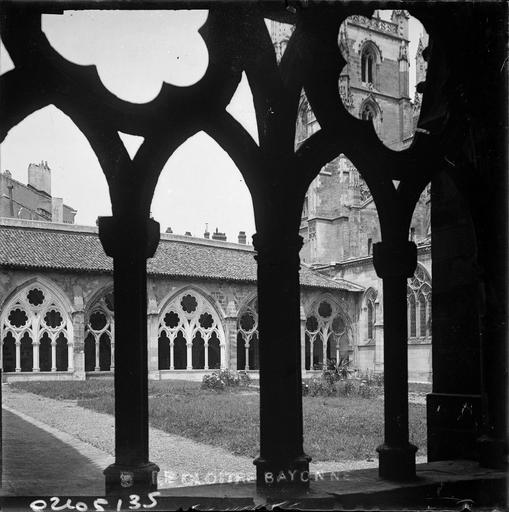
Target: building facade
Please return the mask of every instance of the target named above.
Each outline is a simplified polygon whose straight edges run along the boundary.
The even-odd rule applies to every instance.
[[[333,278],[343,278],[362,286],[365,291],[354,321],[357,326],[359,343],[356,347],[355,366],[362,370],[383,371],[383,303],[382,280],[376,275],[372,257],[373,245],[381,240],[377,210],[369,189],[360,172],[343,154],[323,167],[309,187],[304,200],[300,229],[304,243],[300,255],[303,262]],[[379,10],[371,17],[349,16],[339,28],[338,46],[346,62],[340,74],[338,87],[344,106],[352,116],[364,120],[371,120],[379,138],[390,149],[398,151],[408,147],[412,141],[420,111],[422,94],[416,91],[412,102],[410,94],[409,17],[405,10],[393,10],[389,20],[381,18]],[[418,269],[407,287],[409,375],[412,380],[431,382],[431,194],[429,185],[416,205],[409,232],[409,240],[416,242],[418,249]],[[302,92],[295,140],[297,147],[320,128],[306,97]],[[282,56],[294,27],[273,21],[270,28],[278,59]],[[423,32],[420,36],[415,57],[415,84],[425,81],[427,64],[423,54],[428,43],[427,33]]]
[[[95,228],[62,226],[73,222],[75,211],[51,196],[51,171],[46,163],[30,164],[28,187],[16,182],[5,171],[2,175],[2,217],[52,220],[52,224],[4,219],[0,225],[5,234],[1,255],[5,270],[0,290],[1,312],[2,367],[8,378],[82,378],[114,371],[115,330],[111,262],[101,248]],[[301,252],[301,345],[304,376],[320,370],[326,361],[348,357],[353,367],[361,371],[383,372],[383,286],[373,267],[372,248],[381,239],[377,211],[371,194],[361,174],[343,154],[324,166],[307,191],[299,230],[304,242]],[[148,304],[149,374],[151,378],[201,377],[202,373],[218,367],[257,371],[259,363],[254,249],[246,244],[245,232],[239,233],[239,244],[226,243],[226,237],[216,229],[211,240],[207,229],[203,239],[164,233],[154,260],[149,260],[149,297]],[[338,45],[347,63],[339,77],[339,90],[347,111],[360,119],[371,120],[381,140],[392,149],[399,151],[411,143],[420,106],[420,93],[409,99],[408,13],[394,10],[390,20],[382,20],[377,12],[372,19],[352,15],[340,28]],[[431,262],[430,193],[429,186],[416,206],[408,238],[417,243],[419,265],[407,288],[409,379],[422,382],[431,382]],[[296,133],[296,146],[320,129],[306,98],[302,93]],[[270,27],[277,57],[281,59],[293,26],[272,21]],[[422,55],[428,39],[422,35],[415,60],[417,83],[424,79],[427,65]]]
[[[16,219],[0,219],[0,255],[3,265],[0,289],[1,311],[2,367],[6,380],[45,379],[77,379],[111,374],[114,370],[115,345],[123,342],[115,338],[115,315],[111,259],[104,254],[96,228]],[[149,377],[153,379],[176,378],[201,378],[204,373],[213,369],[224,368],[253,371],[255,376],[259,367],[256,286],[256,264],[252,245],[169,234],[162,234],[157,252],[148,264],[148,317]],[[352,322],[363,288],[343,279],[333,279],[305,266],[301,269],[301,322],[303,367],[311,360],[317,372],[327,359],[352,358],[357,344],[357,330]],[[309,330],[309,319],[315,316],[319,321],[320,334]],[[309,335],[315,344],[309,345]]]
[[[0,174],[0,216],[5,217],[66,223],[74,223],[76,210],[63,203],[63,198],[52,197],[51,184],[51,170],[47,162],[43,161],[39,164],[30,163],[28,167],[28,184],[26,185],[12,178],[10,171],[6,170]]]

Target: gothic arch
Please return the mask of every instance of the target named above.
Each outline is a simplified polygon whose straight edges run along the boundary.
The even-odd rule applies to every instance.
[[[369,38],[364,38],[359,44],[358,51],[359,55],[366,51],[371,51],[376,58],[376,64],[380,64],[383,60],[383,55],[382,51],[380,47],[376,42]]]
[[[360,46],[359,52],[360,56],[360,82],[378,89],[379,81],[379,69],[382,58],[380,48],[371,40],[365,40]]]
[[[84,310],[85,315],[89,314],[90,311],[96,303],[99,300],[103,297],[109,294],[113,294],[114,288],[113,290],[113,285],[114,284],[110,283],[105,285],[93,292],[86,302]]]
[[[305,341],[305,366],[306,370],[315,369],[320,369],[326,365],[329,359],[338,362],[340,358],[349,357],[348,350],[349,340],[353,340],[353,333],[350,319],[337,299],[331,293],[323,293],[310,302],[306,308]]]
[[[237,370],[259,370],[259,345],[258,322],[258,313],[257,292],[252,292],[244,301],[238,312],[237,319]]]
[[[36,277],[28,280],[13,289],[2,305],[2,312],[0,320],[1,365],[4,372],[73,371],[73,333],[72,314],[73,308],[70,301],[57,285],[44,278]]]
[[[159,313],[158,334],[158,365],[160,370],[197,369],[205,370],[225,367],[226,360],[225,355],[226,340],[223,322],[224,314],[219,310],[215,301],[197,287],[193,286],[187,286],[170,295],[168,299],[164,301]]]
[[[359,108],[359,119],[366,119],[363,113],[370,111],[373,113],[373,120],[379,119],[381,122],[383,119],[383,112],[379,104],[373,94],[369,94],[369,96],[363,100]]]
[[[84,343],[85,365],[85,371],[89,372],[94,371],[114,371],[115,331],[114,308],[113,287],[110,283],[96,291],[87,302],[85,310],[85,339]]]
[[[363,344],[368,344],[374,341],[375,337],[375,332],[374,327],[379,313],[376,308],[378,292],[374,287],[370,287],[364,292],[363,296],[360,319],[361,340]]]
[[[227,316],[220,303],[209,293],[199,286],[194,284],[190,284],[183,287],[177,290],[173,290],[167,294],[163,300],[161,300],[159,309],[158,310],[158,314],[160,317],[162,313],[170,303],[175,300],[178,295],[187,291],[196,293],[200,295],[206,299],[214,309],[217,314],[223,323],[225,317]]]
[[[13,296],[25,288],[37,284],[47,289],[58,299],[69,314],[73,313],[75,309],[71,301],[63,290],[57,285],[50,280],[42,276],[36,276],[26,280],[9,291],[0,304],[0,310],[3,311],[8,307]]]
[[[248,293],[242,300],[237,309],[237,314],[240,315],[244,310],[255,302],[257,302],[257,290],[253,290],[253,291]]]
[[[407,285],[407,304],[408,326],[408,337],[410,343],[429,343],[431,340],[431,319],[432,283],[430,274],[422,264],[418,262],[414,275]]]

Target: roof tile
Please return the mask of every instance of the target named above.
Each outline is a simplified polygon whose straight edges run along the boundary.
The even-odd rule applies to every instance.
[[[31,268],[86,272],[112,272],[112,259],[104,253],[97,232],[75,231],[70,225],[68,230],[60,228],[54,231],[49,224],[43,227],[29,228],[1,225],[0,230],[0,263],[11,268]],[[248,246],[231,247],[234,244],[225,244],[224,248],[217,242],[209,244],[204,240],[185,240],[162,236],[155,256],[147,261],[147,274],[152,275],[234,281],[241,282],[256,282],[256,263],[254,259],[255,251]],[[363,288],[345,280],[333,280],[307,267],[303,266],[300,272],[300,281],[302,286],[330,289],[339,289],[362,292]]]

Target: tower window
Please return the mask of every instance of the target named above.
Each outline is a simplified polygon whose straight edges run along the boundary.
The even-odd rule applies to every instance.
[[[374,84],[375,66],[375,56],[371,50],[366,50],[362,52],[361,61],[361,81],[364,83],[369,83]]]
[[[372,253],[372,238],[368,238],[368,255],[371,255]]]

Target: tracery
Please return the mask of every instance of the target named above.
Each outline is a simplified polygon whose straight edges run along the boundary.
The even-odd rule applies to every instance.
[[[24,287],[16,293],[4,308],[1,322],[2,362],[2,368],[4,372],[44,372],[73,371],[72,323],[68,312],[57,295],[42,283],[37,282]]]
[[[414,274],[407,287],[408,334],[410,342],[426,341],[430,341],[431,337],[431,280],[429,274],[419,263]]]
[[[114,313],[113,292],[108,292],[95,302],[86,317],[85,338],[85,371],[89,372],[96,371],[114,371],[114,351],[115,347],[114,338]]]
[[[344,357],[346,352],[345,347],[348,343],[346,320],[344,313],[336,302],[327,298],[322,298],[314,303],[306,319],[305,330],[305,366],[306,370],[320,370],[330,362],[337,363]]]
[[[197,291],[188,289],[181,292],[164,308],[160,316],[158,331],[158,357],[160,370],[168,369],[173,370],[186,369],[203,370],[223,368],[225,364],[225,338],[221,320],[215,309],[209,301]]]
[[[258,313],[257,298],[255,298],[238,314],[237,331],[237,370],[259,370],[259,349],[258,326]]]

